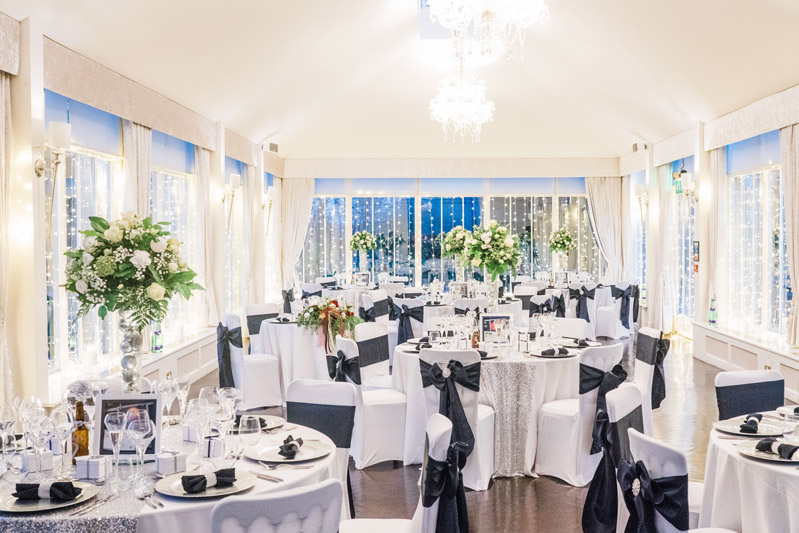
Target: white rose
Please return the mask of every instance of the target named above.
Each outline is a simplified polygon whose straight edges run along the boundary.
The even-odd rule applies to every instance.
[[[154,252],[158,253],[162,253],[166,250],[168,242],[162,239],[158,240],[152,241],[150,243],[150,249]]]
[[[182,269],[186,269],[187,267],[187,263],[185,260],[181,259],[178,263],[178,266]]]
[[[174,272],[173,273],[178,271],[178,264],[174,262],[170,262],[168,265],[168,268],[170,272]]]
[[[447,244],[446,246],[446,250],[449,251],[451,250],[451,245]]]
[[[104,231],[104,237],[109,241],[113,243],[118,242],[122,240],[124,234],[123,230],[119,226],[113,225],[108,229]]]
[[[151,260],[150,255],[147,251],[141,250],[136,250],[131,257],[130,261],[136,269],[141,269],[146,267],[151,264]]]
[[[513,246],[514,242],[513,238],[511,236],[507,236],[504,241],[506,246],[510,247]]]
[[[91,251],[97,244],[97,238],[93,236],[90,236],[83,239],[83,246],[84,250]]]
[[[485,244],[489,243],[491,239],[491,235],[487,233],[481,237],[481,239]]]
[[[81,294],[85,293],[88,289],[88,285],[83,279],[76,281],[75,287],[77,291]]]
[[[179,245],[180,243],[180,241],[176,238],[173,237],[168,239],[167,243],[171,245]]]
[[[496,224],[498,224],[496,220],[490,220],[489,223],[489,227],[493,227],[498,225]]]
[[[154,282],[149,286],[147,287],[146,292],[147,296],[155,301],[159,301],[163,299],[165,295],[166,289],[159,284]]]
[[[84,266],[89,265],[93,260],[93,256],[90,254],[84,251],[82,257],[82,261]]]
[[[478,258],[473,258],[471,262],[473,266],[478,266],[481,264],[481,260]]]
[[[488,245],[486,244],[484,244],[480,247],[483,249],[487,249],[488,247]]]

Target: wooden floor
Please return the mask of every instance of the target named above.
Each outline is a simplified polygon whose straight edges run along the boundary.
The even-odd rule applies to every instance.
[[[579,532],[586,489],[572,487],[558,480],[541,476],[537,478],[512,478],[494,479],[487,491],[467,493],[471,532],[476,533],[503,532]],[[705,453],[710,429],[718,415],[715,400],[714,381],[717,369],[692,358],[690,343],[678,337],[673,340],[672,348],[664,363],[667,383],[667,396],[661,408],[654,412],[655,436],[683,450],[689,458],[690,478],[699,481],[703,480]],[[357,518],[411,518],[418,501],[419,466],[404,467],[400,464],[387,462],[360,471],[351,466],[353,493]],[[625,342],[623,365],[632,379],[634,369],[634,348],[632,339]],[[201,386],[215,384],[216,373],[212,373],[196,384],[195,389]],[[268,410],[275,414],[282,414],[282,409]]]

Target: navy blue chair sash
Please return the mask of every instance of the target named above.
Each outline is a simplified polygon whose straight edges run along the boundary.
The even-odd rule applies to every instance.
[[[331,379],[338,382],[347,382],[348,377],[353,384],[361,385],[360,362],[358,357],[347,358],[342,350],[338,350],[336,355],[327,355],[328,372]]]
[[[629,285],[626,289],[620,289],[614,286],[611,286],[612,295],[614,299],[621,299],[620,314],[620,319],[622,324],[625,328],[630,329],[630,325],[629,321],[630,315],[630,303],[634,291],[633,286]]]
[[[777,380],[755,383],[716,387],[716,391],[719,414],[719,419],[723,420],[751,413],[770,411],[784,405],[784,380]]]
[[[569,289],[570,299],[577,299],[576,313],[576,317],[584,319],[588,322],[590,322],[590,317],[587,302],[588,299],[594,299],[595,295],[595,289],[588,290],[584,285],[581,289]]]
[[[640,288],[638,285],[634,285],[634,293],[633,316],[633,322],[636,323],[638,322],[640,302]]]
[[[261,323],[265,320],[276,318],[278,315],[278,313],[264,313],[266,314],[249,315],[246,317],[248,329],[250,335],[257,335],[260,333],[260,329]]]
[[[534,302],[530,302],[529,307],[529,315],[532,316],[535,314],[548,314],[554,311],[552,304],[552,298],[540,304]]]
[[[581,395],[598,388],[596,411],[597,415],[600,411],[607,411],[606,406],[606,393],[616,388],[627,379],[627,373],[620,364],[616,364],[610,372],[605,372],[600,369],[580,363],[580,379],[579,392]],[[595,420],[592,438],[591,455],[598,453],[602,450],[601,427]]]
[[[657,531],[655,520],[656,513],[659,514],[679,531],[689,531],[688,475],[675,476],[652,479],[642,461],[634,463],[623,459],[618,466],[617,476],[622,492],[626,506],[631,514],[624,533],[653,533]]]
[[[415,320],[420,323],[424,321],[424,306],[410,307],[404,304],[400,308],[395,303],[394,308],[399,320],[398,327],[398,338],[397,343],[400,344],[407,342],[408,339],[414,338],[411,319]]]
[[[360,367],[366,367],[381,362],[389,360],[389,346],[388,335],[382,336],[356,342],[359,351]]]
[[[231,359],[230,344],[238,348],[243,348],[242,332],[240,327],[236,328],[228,329],[220,322],[217,327],[217,348],[219,371],[219,378],[220,388],[235,387],[231,363]]]
[[[455,442],[448,448],[446,461],[439,461],[427,456],[423,486],[423,506],[430,508],[437,500],[439,503],[438,512],[435,533],[468,533],[469,528],[467,507],[462,473],[458,465],[461,461],[460,457],[464,452],[465,443]]]
[[[302,293],[302,300],[312,297],[321,297],[322,295],[322,291],[307,292],[303,290]]]
[[[335,287],[337,283],[335,280],[330,280],[332,281],[322,282],[320,284],[323,288],[327,288],[329,289]]]
[[[521,301],[523,310],[529,310],[530,302],[532,295],[526,294],[524,295],[515,295],[515,297],[519,299]]]
[[[451,443],[460,442],[465,445],[461,455],[462,460],[458,467],[462,469],[465,465],[466,459],[472,452],[474,448],[475,438],[470,426],[456,387],[456,383],[472,391],[480,392],[480,362],[465,366],[460,361],[452,360],[442,369],[438,363],[430,364],[420,359],[420,369],[423,387],[433,386],[440,391],[439,404],[439,413],[447,417],[453,424]]]
[[[291,304],[294,300],[294,295],[293,290],[282,290],[283,304],[283,312],[289,315],[292,311]]]
[[[557,296],[553,296],[552,301],[552,306],[555,313],[556,317],[564,318],[566,314],[566,302],[564,293]]]

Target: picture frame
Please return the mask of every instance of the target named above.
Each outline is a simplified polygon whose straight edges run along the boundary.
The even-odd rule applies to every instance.
[[[104,455],[113,456],[113,450],[110,437],[103,422],[108,413],[116,411],[127,411],[131,409],[145,409],[156,427],[155,437],[146,450],[144,456],[144,460],[154,460],[156,454],[160,450],[161,442],[162,414],[162,395],[157,393],[131,394],[118,394],[107,393],[98,396],[95,412],[95,428],[97,429],[93,443],[92,456]],[[135,455],[136,451],[132,443],[123,433],[120,448],[120,455]]]
[[[370,286],[371,282],[371,272],[354,272],[353,275],[354,285],[357,287],[366,287]]]
[[[507,314],[499,315],[482,315],[480,319],[480,330],[482,343],[491,343],[502,346],[511,346],[511,332],[512,316]]]
[[[554,272],[554,286],[556,287],[563,286],[567,286],[569,281],[569,272],[565,271]]]

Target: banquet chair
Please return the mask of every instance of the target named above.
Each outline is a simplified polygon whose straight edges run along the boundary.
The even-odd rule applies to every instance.
[[[598,307],[596,311],[596,316],[595,335],[617,339],[627,338],[633,334],[634,327],[633,318],[633,287],[628,281],[623,281],[615,284],[611,289],[613,297],[612,305]],[[624,325],[626,319],[627,326]]]
[[[331,476],[347,488],[341,503],[341,518],[346,519],[354,517],[354,507],[348,468],[351,444],[353,440],[353,431],[358,401],[358,390],[352,383],[334,382],[301,379],[293,382],[288,386],[286,394],[286,420],[290,423],[309,427],[322,433],[332,440],[337,449],[335,459],[331,465]]]
[[[244,313],[246,320],[249,339],[249,353],[264,353],[264,345],[261,340],[260,335],[260,330],[262,321],[278,317],[280,313],[277,305],[273,303],[266,303],[264,304],[251,304],[245,306]]]
[[[716,375],[715,384],[719,414],[719,421],[751,413],[774,410],[779,407],[784,405],[784,377],[776,370],[743,370],[722,372]]]
[[[474,437],[474,449],[470,450],[463,472],[465,486],[474,490],[486,490],[494,471],[494,427],[495,413],[493,408],[479,403],[479,375],[475,391],[456,382],[455,390],[458,395],[470,429]],[[477,350],[442,350],[425,348],[420,351],[419,357],[424,384],[425,364],[432,370],[436,364],[442,371],[442,376],[450,373],[449,364],[457,362],[468,368],[481,364],[481,358]],[[447,388],[440,390],[431,384],[423,387],[427,417],[441,411]],[[453,439],[462,437],[455,428]],[[447,375],[443,379],[450,379]]]
[[[434,414],[427,421],[426,426],[427,454],[422,470],[422,477],[420,498],[412,519],[358,519],[343,521],[340,526],[340,533],[373,533],[378,531],[382,533],[436,533],[440,501],[441,497],[447,497],[446,490],[433,501],[429,507],[423,505],[425,481],[428,469],[436,469],[440,464],[447,461],[451,438],[452,424],[444,415]]]
[[[406,287],[404,291],[399,295],[402,297],[408,299],[417,298],[423,295],[423,291],[421,288],[411,287]]]
[[[391,388],[390,366],[392,361],[391,336],[388,324],[380,322],[366,322],[355,325],[354,335],[360,357],[361,373],[364,390],[384,388]]]
[[[636,357],[634,369],[634,383],[639,387],[642,397],[643,408],[644,428],[643,432],[648,435],[653,435],[653,408],[659,407],[659,401],[653,406],[653,387],[656,378],[658,382],[658,390],[662,390],[662,396],[665,396],[665,385],[662,360],[658,361],[661,344],[668,343],[668,340],[661,340],[662,332],[653,328],[643,327],[639,330],[636,342]],[[668,347],[663,353],[664,357]]]
[[[381,283],[379,286],[380,289],[385,291],[389,297],[394,298],[399,294],[403,292],[405,288],[405,284],[400,282],[389,282],[385,283]]]
[[[528,318],[542,309],[540,308],[548,304],[549,309],[550,310],[539,314],[554,314],[554,309],[552,306],[553,301],[553,297],[548,295],[535,295],[530,298],[528,308]]]
[[[600,284],[604,286],[611,286],[617,284],[619,280],[616,278],[612,276],[603,276],[599,278],[599,284]]]
[[[340,482],[334,479],[328,479],[319,483],[278,492],[260,495],[247,495],[223,499],[214,505],[211,511],[211,533],[253,533],[265,531],[269,528],[285,533],[334,533],[338,531],[341,514],[342,488]]]
[[[556,317],[555,321],[558,333],[561,337],[565,337],[577,339],[584,339],[595,340],[593,333],[588,324],[584,319],[574,318],[564,318]]]
[[[424,336],[424,320],[425,310],[423,301],[415,298],[399,298],[394,298],[395,312],[397,316],[398,332],[398,338],[397,343],[400,344],[406,341],[401,332],[402,328],[402,322],[407,320],[412,331],[412,337],[407,338],[420,338]],[[410,310],[414,310],[421,307],[421,311],[415,311],[409,316],[404,316],[403,305]],[[420,317],[413,316],[419,313]]]
[[[225,342],[229,345],[230,363],[234,386],[242,391],[242,403],[238,409],[245,410],[259,407],[283,405],[279,360],[275,355],[259,353],[244,354],[243,346],[238,346],[230,339],[219,342]],[[238,315],[230,314],[222,314],[222,325],[232,333],[237,329],[241,330],[241,322]],[[220,360],[220,386],[232,386],[222,382],[224,372],[222,366],[225,362]]]
[[[656,511],[655,516],[655,533],[676,533],[684,531],[707,533],[732,533],[730,529],[718,528],[696,528],[699,518],[699,511],[702,501],[704,483],[688,482],[688,468],[686,456],[678,449],[650,436],[644,434],[634,428],[628,428],[628,436],[632,462],[642,462],[652,480],[659,480],[665,478],[684,478],[684,482],[687,486],[687,502],[683,501],[680,507],[680,517],[681,525],[687,524],[689,529],[681,529],[670,522]]]
[[[405,417],[407,400],[406,395],[392,388],[367,389],[361,384],[369,365],[363,366],[358,344],[352,340],[337,336],[336,341],[337,355],[327,357],[337,359],[343,356],[345,361],[351,361],[357,357],[359,374],[353,370],[342,372],[343,378],[337,374],[335,379],[344,379],[356,387],[358,401],[352,440],[351,454],[358,470],[385,461],[403,459],[405,432]]]
[[[400,275],[398,276],[389,276],[388,280],[389,280],[390,283],[400,283],[406,286],[409,282],[409,276],[405,275]]]
[[[531,297],[535,296],[539,293],[536,287],[523,285],[519,285],[514,288],[513,292],[515,297],[521,300],[522,304],[522,309],[529,312],[530,306]]]
[[[617,493],[617,531],[624,531],[629,517],[629,513],[624,502],[621,488],[616,481],[617,468],[621,460],[631,461],[631,454],[628,433],[628,429],[643,431],[644,423],[642,396],[640,389],[630,382],[620,385],[617,389],[607,392],[606,398],[608,421],[610,425],[610,449],[610,456],[612,460],[613,484]]]
[[[594,294],[594,298],[586,296],[585,298],[589,327],[592,333],[592,338],[595,338],[596,321],[597,311],[597,301],[595,297],[595,290],[598,284],[592,283],[570,283],[567,292],[568,299],[566,313],[566,317],[573,318],[580,318],[577,314],[578,302],[586,292],[589,294]],[[576,293],[580,294],[579,298]]]
[[[581,391],[579,398],[558,400],[546,403],[541,408],[539,413],[538,442],[535,469],[536,473],[557,477],[574,486],[585,486],[591,481],[602,454],[591,454],[592,433],[597,407],[598,387],[584,390],[587,380],[582,374],[599,371],[608,373],[622,360],[623,344],[607,346],[586,348],[580,357]]]
[[[317,283],[301,283],[302,299],[304,300],[312,296],[322,297],[322,292],[323,288],[321,284]]]
[[[392,313],[393,299],[389,297],[386,291],[382,289],[377,289],[365,292],[361,296],[361,308],[363,311],[362,318],[367,322],[378,322],[386,325],[388,329],[389,349],[389,365],[393,365],[393,351],[397,344],[398,327],[396,321],[391,321],[390,317]]]
[[[328,288],[333,287],[337,285],[337,279],[333,276],[325,276],[321,277],[316,277],[314,281],[318,284],[323,288]]]

